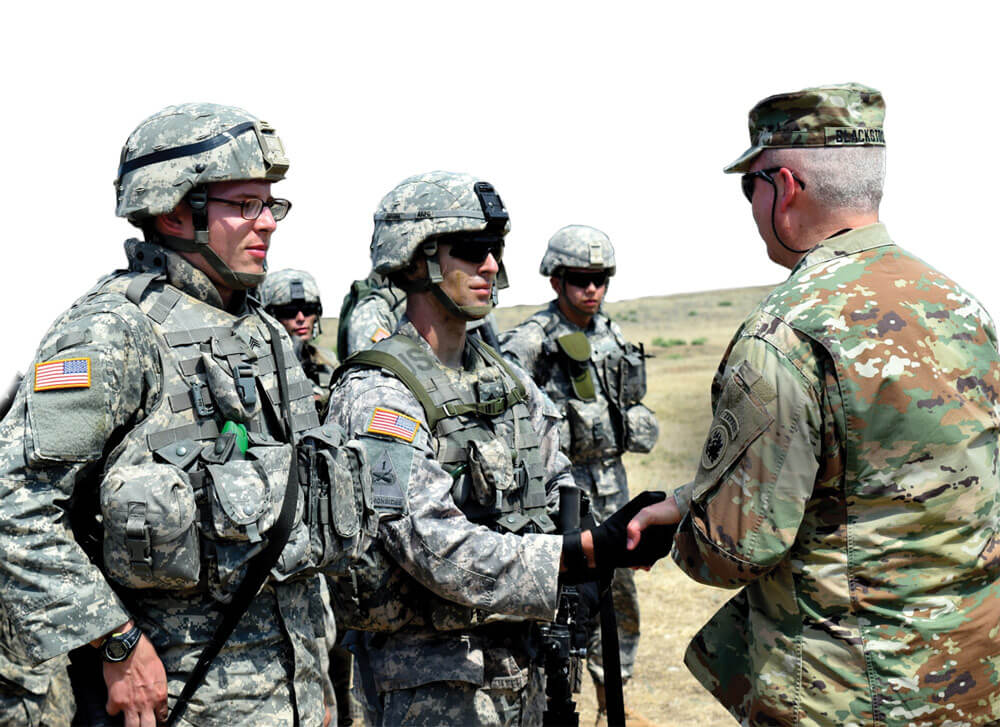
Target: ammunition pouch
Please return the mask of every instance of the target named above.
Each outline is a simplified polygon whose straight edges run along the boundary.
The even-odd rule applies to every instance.
[[[658,423],[653,412],[642,404],[635,404],[627,409],[625,415],[625,452],[647,453],[651,451],[657,441],[659,430]]]
[[[330,575],[337,576],[349,574],[352,564],[366,552],[377,536],[378,516],[373,505],[372,477],[363,446],[356,440],[348,441],[343,429],[330,423],[304,432],[297,449],[300,485],[303,493],[304,507],[303,518],[308,527],[311,562]]]

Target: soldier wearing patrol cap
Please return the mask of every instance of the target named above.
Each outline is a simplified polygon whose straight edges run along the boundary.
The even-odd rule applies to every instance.
[[[725,170],[742,174],[743,189],[770,257],[793,271],[741,325],[719,368],[712,390],[714,416],[695,479],[666,501],[642,512],[629,526],[631,541],[644,541],[643,526],[680,520],[673,556],[681,569],[704,583],[741,589],[694,638],[685,661],[698,679],[744,724],[986,725],[1000,721],[1000,642],[995,635],[1000,618],[1000,481],[997,470],[1000,417],[1000,359],[993,322],[973,296],[947,277],[897,246],[877,217],[884,174],[883,98],[875,89],[848,83],[768,97],[750,112],[751,148]]]
[[[32,666],[68,653],[94,665],[76,676],[97,680],[93,687],[77,684],[78,722],[93,725],[121,712],[128,727],[164,721],[210,642],[219,646],[179,723],[205,725],[323,725],[332,702],[323,643],[323,607],[316,569],[327,562],[311,549],[319,526],[308,512],[295,515],[299,491],[291,465],[301,432],[319,425],[310,382],[303,376],[286,333],[247,292],[262,281],[272,235],[292,204],[272,195],[272,185],[282,180],[289,165],[274,128],[239,108],[200,103],[168,107],[142,122],[124,143],[116,182],[117,214],[142,229],[144,238],[125,242],[128,267],[102,279],[61,315],[46,333],[0,432],[0,544],[6,565],[0,574],[4,621],[16,660]],[[248,604],[231,637],[213,637],[224,614],[239,613],[239,603]]]
[[[332,352],[315,345],[314,340],[322,332],[321,319],[323,308],[318,286],[313,276],[305,271],[288,269],[268,273],[258,290],[258,296],[265,309],[281,323],[292,338],[299,359],[308,378],[312,381],[316,406],[321,418],[325,417],[331,376],[336,365],[336,358]]]
[[[614,249],[607,235],[592,226],[574,225],[563,227],[550,238],[539,272],[548,277],[557,297],[550,305],[500,337],[503,354],[524,369],[557,406],[563,416],[560,444],[573,463],[573,478],[587,493],[595,520],[601,521],[629,501],[628,483],[621,455],[626,451],[649,452],[655,443],[659,429],[653,413],[639,402],[645,393],[645,362],[642,348],[627,342],[619,326],[602,311],[602,302],[616,268]],[[639,638],[639,600],[630,569],[616,572],[612,589],[618,620],[622,678],[626,682],[632,675]],[[604,674],[599,631],[595,628],[587,654],[587,665],[596,685],[599,713],[605,708]]]
[[[543,709],[535,622],[555,616],[561,568],[575,579],[590,565],[605,570],[624,563],[624,526],[641,505],[659,498],[646,492],[594,530],[559,537],[550,514],[561,488],[576,489],[558,441],[559,415],[524,372],[466,331],[466,322],[486,316],[492,310],[494,286],[506,284],[502,258],[510,218],[493,186],[466,174],[435,172],[407,178],[384,197],[376,213],[371,257],[375,270],[407,292],[407,310],[394,335],[351,357],[338,371],[330,402],[330,417],[363,443],[371,467],[373,500],[381,516],[379,566],[357,571],[334,592],[339,617],[346,626],[378,632],[367,639],[381,724],[540,725]]]

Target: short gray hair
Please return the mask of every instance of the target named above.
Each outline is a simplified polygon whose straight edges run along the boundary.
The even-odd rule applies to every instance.
[[[846,209],[862,212],[877,212],[882,198],[885,175],[885,148],[878,146],[845,146],[841,147],[801,148],[774,148],[765,150],[766,167],[783,166],[797,173],[805,182],[812,197],[819,203],[830,209]]]

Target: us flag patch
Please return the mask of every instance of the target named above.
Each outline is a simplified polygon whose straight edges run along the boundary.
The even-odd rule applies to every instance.
[[[419,421],[401,413],[383,408],[377,407],[374,411],[366,431],[370,433],[382,434],[402,439],[408,442],[412,442],[419,428]]]
[[[41,363],[36,363],[35,370],[34,391],[40,391],[54,389],[79,388],[89,388],[91,383],[91,375],[90,358],[75,358]]]

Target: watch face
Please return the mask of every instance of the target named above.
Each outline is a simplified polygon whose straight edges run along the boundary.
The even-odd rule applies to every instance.
[[[108,659],[112,661],[119,661],[124,659],[128,654],[128,649],[124,642],[120,639],[115,638],[108,641],[105,648],[105,652]]]

